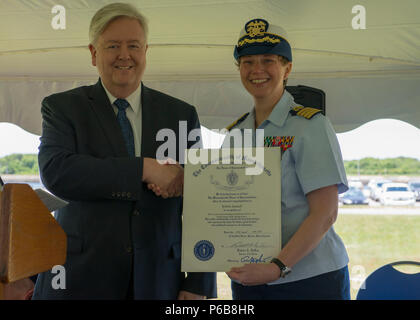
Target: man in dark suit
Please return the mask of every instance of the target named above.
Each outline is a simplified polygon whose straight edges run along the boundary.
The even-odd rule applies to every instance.
[[[65,265],[64,283],[58,284],[61,275],[48,271],[38,276],[33,299],[195,299],[216,297],[215,273],[181,273],[180,268],[181,246],[181,225],[183,169],[179,164],[161,164],[156,161],[156,153],[161,142],[155,141],[158,131],[165,128],[178,133],[179,121],[185,121],[189,132],[200,127],[195,108],[182,101],[146,87],[141,82],[146,63],[147,39],[147,24],[143,16],[132,6],[119,3],[106,6],[98,11],[93,18],[90,27],[90,49],[93,65],[97,67],[101,79],[94,85],[81,87],[49,96],[42,102],[43,129],[39,154],[39,165],[43,184],[56,195],[69,201],[69,205],[55,213],[68,238],[67,259]],[[176,150],[199,145],[199,141],[178,141]],[[148,188],[147,184],[159,186],[165,199],[157,196]]]

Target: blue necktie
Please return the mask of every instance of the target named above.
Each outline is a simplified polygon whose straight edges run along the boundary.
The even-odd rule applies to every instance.
[[[132,128],[130,123],[126,115],[126,109],[131,105],[124,99],[117,99],[114,103],[117,107],[118,108],[117,119],[121,128],[122,132],[125,142],[128,153],[130,157],[135,157],[135,153],[134,140]]]

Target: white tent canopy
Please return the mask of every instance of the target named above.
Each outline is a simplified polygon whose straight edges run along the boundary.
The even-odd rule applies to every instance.
[[[258,16],[286,28],[293,50],[293,69],[288,85],[302,84],[322,89],[326,92],[326,111],[337,132],[347,131],[374,119],[389,118],[403,120],[420,128],[420,2],[416,0],[371,0],[367,1],[257,0],[125,0],[140,9],[149,20],[149,46],[146,72],[144,76],[145,84],[196,105],[202,124],[209,128],[222,128],[252,108],[252,100],[241,85],[233,57],[233,47],[245,22]],[[12,122],[35,134],[41,134],[40,106],[42,98],[53,93],[96,82],[97,78],[96,68],[92,66],[87,48],[89,20],[99,8],[114,1],[102,0],[0,0],[0,122]],[[352,7],[359,3],[366,9],[366,29],[356,30],[352,29],[352,19],[360,13],[352,13]],[[51,9],[58,3],[65,8],[65,30],[55,30],[50,23],[56,15]]]

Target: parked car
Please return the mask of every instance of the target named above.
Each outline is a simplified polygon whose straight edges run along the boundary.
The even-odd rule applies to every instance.
[[[366,198],[371,198],[372,190],[369,186],[365,186],[362,190],[363,193]]]
[[[415,197],[414,192],[411,191],[408,184],[402,183],[387,183],[382,186],[383,190],[381,194],[380,199],[381,204],[386,205],[415,205]]]
[[[391,183],[393,181],[387,180],[371,180],[368,185],[371,189],[371,194],[370,196],[373,200],[378,201],[380,200],[381,194],[383,189],[382,188],[383,184],[387,183]]]
[[[342,194],[340,194],[339,198],[339,202],[346,205],[355,204],[368,204],[368,199],[363,193],[360,189],[352,187],[346,192]]]
[[[414,192],[417,201],[420,201],[420,181],[409,181],[408,184],[412,192]]]

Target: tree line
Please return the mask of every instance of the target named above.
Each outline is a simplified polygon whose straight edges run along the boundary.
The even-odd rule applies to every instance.
[[[0,174],[6,174],[27,175],[38,175],[39,173],[38,161],[37,154],[13,154],[0,158]]]
[[[420,175],[420,160],[413,158],[400,157],[396,158],[379,159],[373,158],[365,158],[358,160],[344,161],[346,173],[350,175],[355,175],[359,174],[364,175]],[[13,154],[0,158],[0,174],[38,175],[39,173],[37,154]]]
[[[397,158],[389,158],[383,159],[369,158],[365,158],[358,160],[344,161],[345,168],[348,175],[358,175],[356,174],[365,175],[420,175],[420,160],[413,158],[399,157]]]

